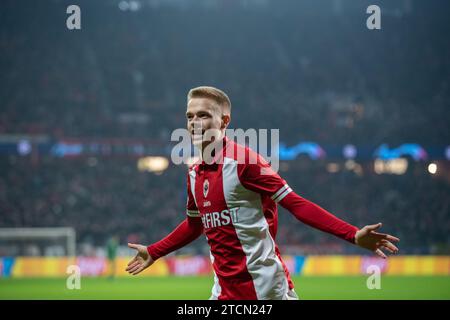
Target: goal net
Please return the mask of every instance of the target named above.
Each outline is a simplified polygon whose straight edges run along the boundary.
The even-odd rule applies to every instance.
[[[63,227],[59,228],[0,228],[0,256],[65,256],[74,257],[76,254],[76,231],[72,228]]]

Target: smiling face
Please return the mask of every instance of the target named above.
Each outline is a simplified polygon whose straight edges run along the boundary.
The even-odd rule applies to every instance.
[[[224,114],[223,109],[215,100],[205,97],[193,97],[188,101],[186,114],[187,122],[187,128],[189,131],[193,144],[202,148],[203,149],[212,142],[223,137],[224,136],[224,132],[229,122],[230,118],[229,114]]]

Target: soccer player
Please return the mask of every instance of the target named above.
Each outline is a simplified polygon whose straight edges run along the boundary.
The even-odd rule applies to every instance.
[[[112,236],[114,237],[109,238],[106,245],[107,249],[107,257],[109,262],[110,272],[109,277],[110,279],[114,279],[116,273],[116,269],[117,261],[116,259],[117,255],[117,251],[119,242],[117,236]]]
[[[302,222],[354,244],[372,251],[381,257],[387,258],[382,249],[394,254],[399,250],[392,242],[400,241],[397,237],[377,232],[382,223],[368,225],[360,229],[340,219],[313,203],[297,195],[289,186],[269,165],[264,158],[249,148],[238,144],[224,136],[231,119],[231,101],[224,92],[214,87],[197,87],[189,91],[187,98],[187,127],[193,142],[200,150],[201,162],[189,168],[187,179],[187,199],[186,218],[167,236],[161,240],[148,246],[129,243],[129,247],[137,250],[137,254],[128,264],[126,270],[131,274],[136,275],[154,263],[154,261],[190,243],[205,233],[210,249],[215,281],[210,299],[226,300],[231,299],[298,299],[294,286],[275,241],[277,230],[277,204],[281,205]],[[206,139],[205,135],[210,130],[217,132],[218,139]],[[206,152],[207,148],[217,152]]]

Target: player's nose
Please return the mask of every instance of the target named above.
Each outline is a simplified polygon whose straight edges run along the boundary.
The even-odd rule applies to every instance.
[[[201,130],[202,128],[202,123],[200,119],[198,118],[194,120],[190,123],[190,126],[191,130]]]

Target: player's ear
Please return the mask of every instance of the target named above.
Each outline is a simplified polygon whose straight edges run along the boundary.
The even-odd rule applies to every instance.
[[[231,118],[231,116],[227,114],[223,114],[222,117],[222,122],[221,129],[226,129],[230,122]]]

